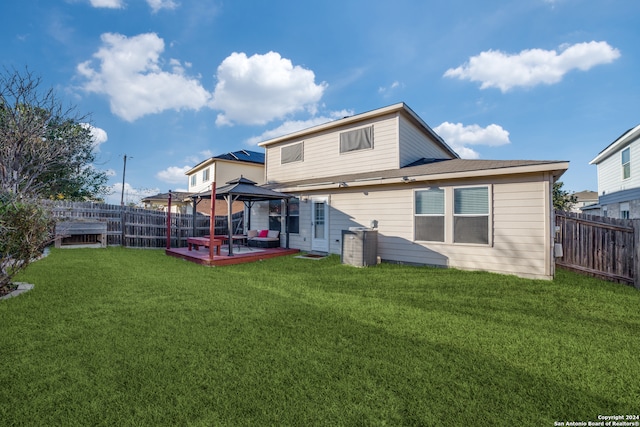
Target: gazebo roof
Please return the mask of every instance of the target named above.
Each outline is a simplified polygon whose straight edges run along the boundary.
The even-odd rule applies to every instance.
[[[228,182],[223,186],[216,188],[216,199],[223,199],[228,196],[232,196],[236,201],[260,201],[286,199],[291,198],[289,195],[262,187],[257,185],[257,183],[241,176],[241,177]],[[211,199],[211,191],[207,191],[199,193],[192,194],[190,198]]]

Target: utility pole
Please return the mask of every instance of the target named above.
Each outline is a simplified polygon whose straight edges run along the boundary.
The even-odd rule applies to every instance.
[[[126,219],[124,205],[124,195],[125,183],[126,167],[127,157],[126,153],[123,157],[124,164],[123,169],[123,179],[122,183],[121,202],[121,243],[122,247],[126,247]]]
[[[123,176],[121,194],[121,206],[124,206],[124,198],[125,184],[126,166],[127,160],[127,156],[126,153],[123,157],[124,166],[123,167]]]

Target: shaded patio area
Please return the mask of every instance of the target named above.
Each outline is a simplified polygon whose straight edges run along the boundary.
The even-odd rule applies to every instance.
[[[233,241],[242,240],[246,241],[246,236],[233,232],[231,218],[232,214],[231,207],[234,202],[241,201],[248,207],[255,201],[282,200],[288,201],[288,195],[257,186],[256,183],[241,176],[235,180],[227,182],[227,185],[217,189],[214,181],[210,192],[197,193],[191,196],[193,203],[195,217],[195,207],[199,200],[208,198],[212,200],[221,199],[227,201],[228,211],[228,219],[229,228],[226,236],[214,235],[213,221],[211,221],[210,233],[205,244],[204,238],[188,239],[200,245],[190,245],[188,247],[170,248],[170,239],[167,240],[166,254],[203,265],[212,266],[230,265],[257,261],[270,258],[298,253],[298,249],[288,249],[289,236],[287,231],[285,238],[285,248],[261,248],[237,245]],[[211,218],[215,218],[215,203],[211,203]],[[219,245],[222,240],[227,240],[226,244]],[[171,195],[167,206],[171,207]],[[170,236],[170,231],[168,227],[166,236]],[[214,248],[218,245],[219,254]],[[170,208],[168,214],[170,218]]]

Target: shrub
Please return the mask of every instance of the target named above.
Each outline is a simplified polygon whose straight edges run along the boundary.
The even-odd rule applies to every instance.
[[[54,220],[49,210],[34,200],[20,200],[10,193],[0,194],[0,288],[7,286],[15,274],[27,266],[30,261],[41,255],[45,247],[53,241],[54,235]]]

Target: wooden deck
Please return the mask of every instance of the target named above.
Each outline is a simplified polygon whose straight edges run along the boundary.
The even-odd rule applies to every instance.
[[[234,245],[233,255],[229,257],[226,245],[223,245],[220,255],[216,255],[211,259],[209,253],[209,248],[201,247],[197,250],[193,250],[189,251],[187,247],[181,248],[173,248],[165,250],[166,255],[176,257],[202,265],[209,266],[218,266],[231,265],[258,261],[265,259],[299,253],[299,249],[271,248],[249,248],[241,246],[239,248]]]

